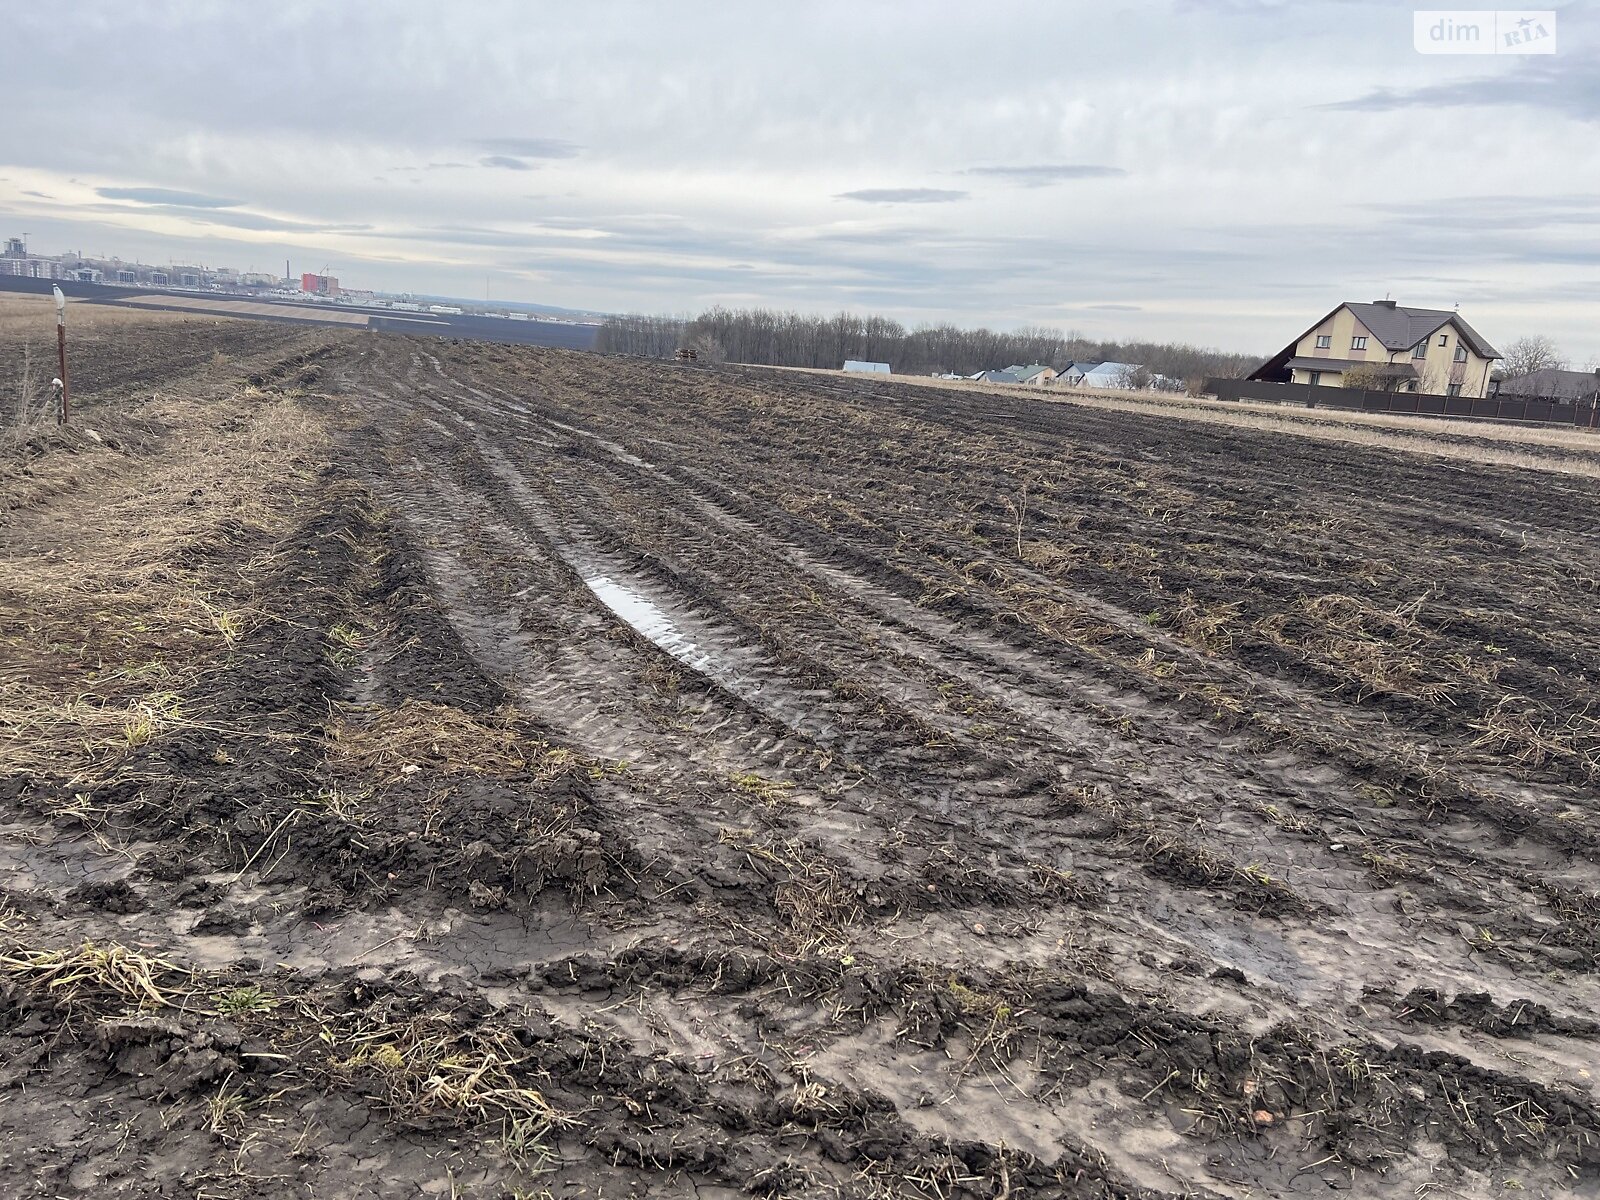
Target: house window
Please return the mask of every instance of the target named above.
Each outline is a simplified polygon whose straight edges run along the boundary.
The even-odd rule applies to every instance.
[[[1351,350],[1365,350],[1367,347],[1367,336],[1353,336],[1351,340]]]
[[[1320,385],[1322,376],[1322,372],[1318,371],[1313,371],[1309,373],[1309,381],[1310,385],[1315,386]]]
[[[1462,395],[1462,383],[1453,383],[1448,385],[1448,395],[1453,397]]]
[[[1419,343],[1412,349],[1412,357],[1415,359],[1422,359],[1426,357],[1428,349],[1428,342],[1425,340]]]
[[[1458,345],[1455,352],[1454,359],[1455,363],[1465,363],[1467,360],[1467,353],[1465,347]]]
[[[1448,345],[1448,334],[1441,334],[1439,340],[1439,345],[1443,347]]]
[[[1331,348],[1331,335],[1318,335],[1315,343],[1317,349],[1327,349]]]

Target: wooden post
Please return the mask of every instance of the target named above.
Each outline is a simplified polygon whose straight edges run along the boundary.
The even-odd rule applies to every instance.
[[[69,414],[69,389],[66,347],[65,296],[59,287],[54,287],[53,291],[58,317],[58,356],[59,376],[61,383],[61,405],[58,416],[58,423],[63,424],[67,423]]]

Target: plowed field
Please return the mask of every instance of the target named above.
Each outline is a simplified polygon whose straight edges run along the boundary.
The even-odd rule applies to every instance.
[[[229,323],[255,340],[210,358],[144,353],[161,395],[136,411],[114,386],[86,394],[83,418],[101,437],[36,438],[11,476],[0,599],[5,744],[0,785],[0,1194],[22,1196],[851,1196],[897,1198],[1593,1195],[1600,1186],[1599,866],[1600,481],[1124,411],[789,373],[700,370],[562,352]]]

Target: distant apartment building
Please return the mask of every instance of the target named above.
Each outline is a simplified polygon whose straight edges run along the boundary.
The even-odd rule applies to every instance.
[[[64,274],[60,264],[51,259],[34,257],[16,257],[6,256],[0,258],[0,275],[51,280],[64,279]]]
[[[1454,311],[1406,307],[1387,299],[1367,303],[1343,302],[1249,376],[1251,380],[1479,397],[1488,395],[1491,364],[1502,356]]]
[[[310,273],[304,273],[301,277],[301,293],[335,297],[339,294],[339,280],[335,277]]]

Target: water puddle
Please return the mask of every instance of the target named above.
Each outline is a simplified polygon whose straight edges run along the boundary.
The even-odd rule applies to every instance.
[[[800,689],[764,661],[763,655],[724,631],[689,613],[674,613],[634,584],[620,580],[618,571],[580,565],[581,556],[569,545],[556,547],[606,609],[673,659],[797,734],[823,743],[847,742],[825,708],[826,693]]]
[[[635,590],[604,575],[586,575],[582,576],[586,585],[607,608],[636,631],[680,662],[699,673],[718,674],[715,658],[679,629],[661,608]]]

